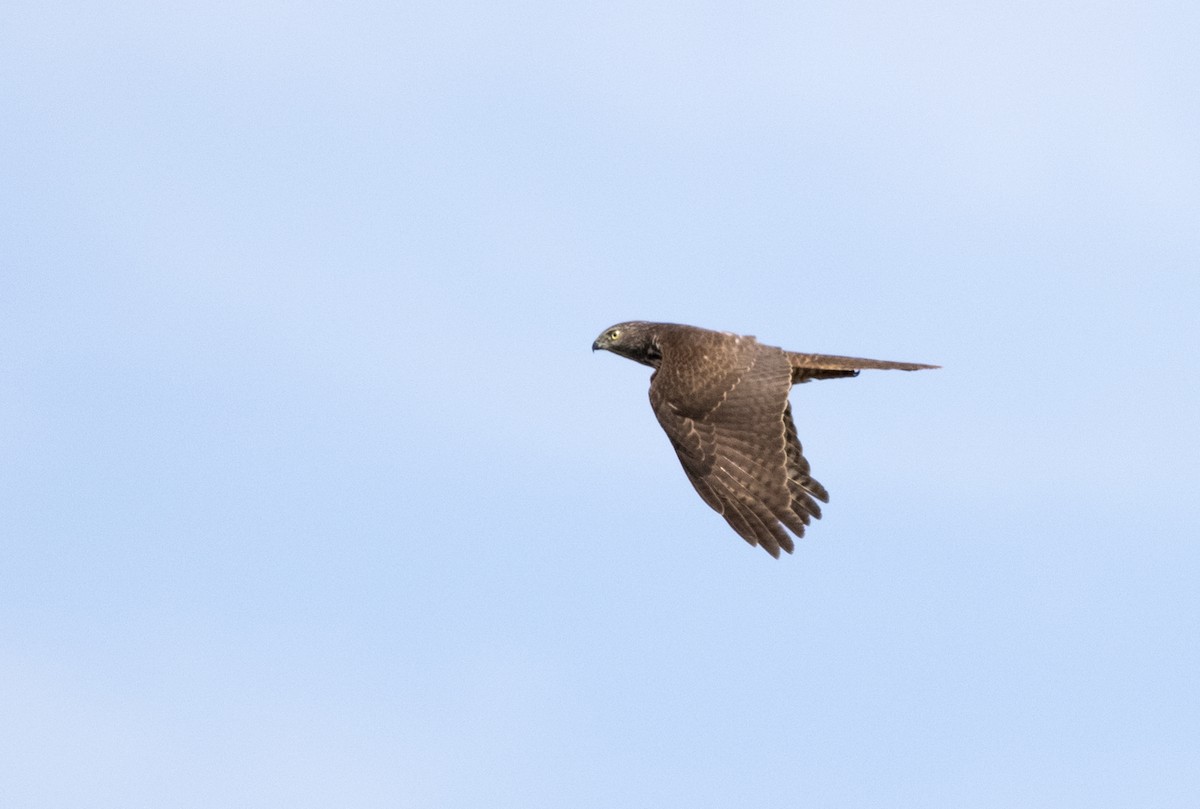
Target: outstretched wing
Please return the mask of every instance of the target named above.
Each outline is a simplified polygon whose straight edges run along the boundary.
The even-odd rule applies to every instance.
[[[727,353],[705,357],[727,369],[718,398],[707,385],[701,398],[696,389],[663,367],[652,380],[650,395],[655,414],[674,447],[690,481],[707,504],[723,516],[733,529],[752,545],[760,545],[774,557],[795,550],[789,531],[802,537],[807,523],[821,515],[817,500],[828,501],[828,494],[811,476],[795,431],[787,398],[792,378],[792,367],[784,351],[749,341],[710,349]]]

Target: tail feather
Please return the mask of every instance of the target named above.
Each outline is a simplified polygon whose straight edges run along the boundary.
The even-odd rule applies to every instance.
[[[809,354],[786,352],[791,366],[793,384],[804,382],[814,379],[821,379],[857,376],[859,370],[866,369],[893,370],[902,370],[909,371],[941,368],[936,365],[878,360],[835,355]]]

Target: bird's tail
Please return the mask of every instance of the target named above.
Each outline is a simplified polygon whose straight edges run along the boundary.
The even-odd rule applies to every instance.
[[[909,371],[940,368],[936,365],[878,360],[835,355],[809,354],[786,352],[791,366],[793,384],[805,382],[815,379],[824,379],[856,376],[861,369],[898,370]]]

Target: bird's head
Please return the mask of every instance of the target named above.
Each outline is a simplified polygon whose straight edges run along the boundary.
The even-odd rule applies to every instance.
[[[657,368],[662,356],[654,328],[656,324],[640,321],[632,321],[614,325],[605,330],[593,343],[592,350],[605,350],[649,366]]]

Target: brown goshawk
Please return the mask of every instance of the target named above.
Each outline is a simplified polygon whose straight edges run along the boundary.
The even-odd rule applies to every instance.
[[[632,321],[608,327],[593,343],[593,350],[606,350],[654,368],[649,394],[654,413],[677,453],[689,480],[704,501],[721,515],[741,537],[778,558],[781,550],[791,553],[795,547],[788,530],[800,538],[811,520],[822,515],[817,501],[828,502],[828,492],[811,475],[792,418],[788,397],[791,385],[821,379],[856,376],[861,369],[920,370],[939,366],[828,355],[796,353],[758,343],[755,338],[678,324]]]

